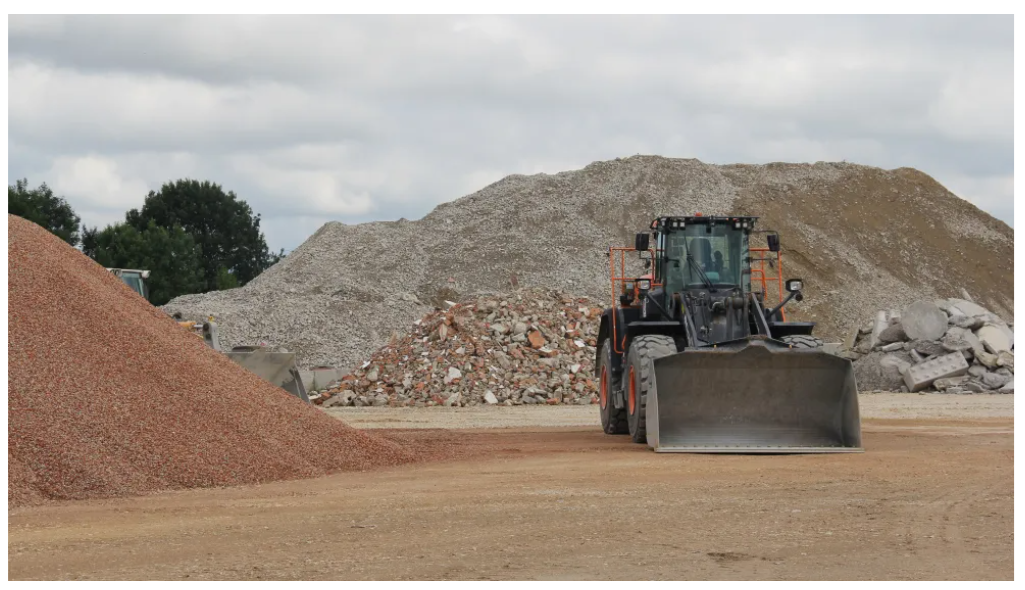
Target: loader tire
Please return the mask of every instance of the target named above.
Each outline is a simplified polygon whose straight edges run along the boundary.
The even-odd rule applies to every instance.
[[[635,338],[631,344],[628,352],[625,373],[627,401],[626,405],[629,430],[633,442],[642,444],[646,443],[646,407],[647,395],[654,381],[652,360],[676,353],[677,349],[673,337],[661,335],[643,335]]]
[[[622,377],[616,376],[612,370],[612,344],[610,339],[606,338],[602,343],[600,362],[598,369],[599,389],[599,406],[602,426],[605,433],[611,435],[628,434],[628,429],[626,408],[616,408],[613,399],[613,392],[621,389]]]
[[[816,337],[809,335],[793,335],[779,338],[781,342],[791,345],[794,348],[810,349],[817,348],[821,348],[823,344],[822,340]]]

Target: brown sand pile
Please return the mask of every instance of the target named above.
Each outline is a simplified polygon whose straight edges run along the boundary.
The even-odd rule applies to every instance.
[[[343,470],[359,470],[425,458],[395,443],[351,428],[252,375],[206,345],[121,283],[119,279],[39,226],[9,214],[9,507],[56,499],[76,499],[127,495],[159,490],[252,483],[308,477]]]

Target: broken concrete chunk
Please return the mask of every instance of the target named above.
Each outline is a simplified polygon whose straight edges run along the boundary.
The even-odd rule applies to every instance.
[[[902,371],[911,366],[911,356],[902,352],[891,353],[873,352],[859,358],[853,363],[856,382],[860,390],[867,391],[875,390],[882,391],[898,391],[903,383]]]
[[[456,380],[462,378],[462,373],[459,369],[454,367],[450,367],[444,380],[444,384],[451,384]]]
[[[933,387],[939,391],[947,390],[951,388],[958,387],[965,383],[968,379],[967,376],[961,376],[957,377],[945,378],[938,379],[933,382]]]
[[[911,348],[914,350],[927,357],[932,356],[936,356],[945,354],[949,351],[946,351],[939,342],[923,340],[916,340],[911,343]]]
[[[984,325],[984,320],[979,317],[970,317],[962,315],[956,315],[950,317],[949,323],[955,326],[973,331],[978,329]]]
[[[960,376],[968,372],[969,366],[963,355],[955,352],[934,358],[917,365],[911,366],[904,374],[904,381],[911,392],[921,391],[938,379]],[[940,311],[936,307],[932,306],[936,311]]]
[[[976,354],[975,358],[979,361],[980,364],[990,369],[996,369],[1000,367],[999,356],[983,351]]]
[[[991,312],[987,309],[971,301],[965,299],[951,298],[948,301],[948,311],[952,314],[959,314],[971,317],[986,315]]]
[[[484,401],[488,404],[493,405],[498,403],[498,400],[494,394],[489,390],[487,390],[484,395]]]
[[[999,326],[995,324],[987,323],[975,333],[982,343],[986,350],[994,354],[998,354],[1001,352],[1009,352],[1011,349],[1011,340],[1005,331]]]
[[[1008,352],[1001,352],[998,356],[998,360],[997,364],[1001,367],[1005,367],[1013,373],[1014,369],[1014,357],[1012,353]]]
[[[1014,383],[1012,379],[999,389],[999,393],[1013,394],[1014,390]]]
[[[892,342],[892,343],[884,345],[878,349],[883,352],[893,352],[903,350],[904,346],[904,342]]]
[[[948,323],[946,314],[934,304],[926,301],[918,301],[909,306],[901,315],[901,323],[908,338],[926,340],[937,340],[943,337],[947,329]]]
[[[878,334],[878,341],[883,344],[905,342],[903,341],[909,340],[901,323],[896,323],[887,327]]]
[[[983,385],[984,385],[989,389],[997,389],[1001,387],[1011,380],[1009,378],[994,372],[988,372],[983,375],[981,380]]]
[[[940,342],[942,347],[949,352],[961,352],[967,350],[972,350],[974,354],[982,351],[982,345],[978,338],[969,330],[956,326],[952,326],[942,338]]]
[[[887,315],[885,311],[879,311],[876,315],[872,330],[871,336],[869,340],[869,348],[875,348],[880,343],[879,336],[883,330],[885,330],[888,326]]]
[[[844,342],[844,348],[847,350],[851,350],[856,346],[857,339],[861,331],[858,327],[854,327],[849,333],[847,337]]]

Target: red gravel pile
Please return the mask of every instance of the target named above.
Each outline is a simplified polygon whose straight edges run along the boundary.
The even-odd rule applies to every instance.
[[[359,470],[426,458],[395,443],[351,428],[252,375],[204,343],[122,284],[116,277],[39,226],[9,214],[9,471],[9,508],[54,499],[78,499],[130,495],[152,491],[254,483],[316,476],[336,471]]]

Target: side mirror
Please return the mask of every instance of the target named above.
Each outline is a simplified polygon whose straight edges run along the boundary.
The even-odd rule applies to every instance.
[[[767,237],[768,247],[769,251],[774,252],[780,252],[780,243],[778,234],[768,234]]]
[[[648,233],[638,233],[635,237],[635,250],[643,252],[649,250],[650,241],[650,237]]]
[[[788,292],[800,292],[803,288],[803,281],[800,279],[789,279],[785,281],[785,287]]]

